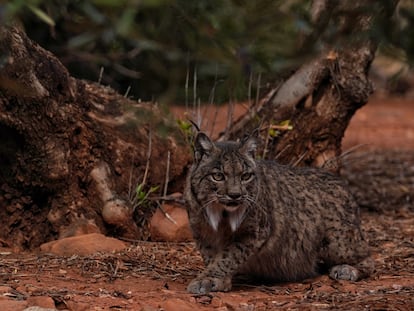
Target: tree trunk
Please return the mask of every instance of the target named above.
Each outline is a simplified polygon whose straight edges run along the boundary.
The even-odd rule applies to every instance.
[[[398,1],[344,1],[314,0],[311,11],[316,30],[314,36],[309,36],[308,41],[313,41],[327,28],[335,32],[335,42],[322,51],[321,55],[306,63],[294,73],[280,86],[271,90],[250,112],[237,121],[229,132],[223,135],[220,139],[236,138],[259,127],[264,141],[263,156],[276,159],[284,164],[323,166],[335,171],[339,169],[339,161],[341,153],[341,141],[350,120],[358,108],[366,104],[373,89],[368,77],[368,73],[371,63],[374,58],[378,42],[370,34],[377,21],[390,18]]]
[[[178,190],[186,165],[190,159],[190,151],[173,120],[162,115],[156,105],[135,102],[118,95],[110,89],[101,85],[74,79],[54,56],[29,40],[23,32],[16,28],[0,28],[0,35],[0,211],[3,227],[0,233],[0,243],[22,248],[33,248],[46,241],[54,238],[81,220],[93,221],[101,231],[135,239],[145,238],[146,231],[143,224],[151,210],[146,204],[134,197],[136,186],[142,182],[145,174],[143,193],[148,192],[152,186],[159,186],[159,192],[163,189],[167,165],[167,155],[170,151],[169,175]],[[168,189],[174,192],[174,184]],[[147,165],[150,169],[145,175]]]

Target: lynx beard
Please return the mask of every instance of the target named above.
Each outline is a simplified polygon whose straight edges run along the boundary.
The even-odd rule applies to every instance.
[[[216,231],[218,230],[218,227],[223,218],[227,218],[232,232],[235,232],[240,225],[244,219],[246,214],[246,207],[243,205],[223,205],[219,203],[214,203],[207,207],[206,208],[206,212],[208,220],[212,228]]]

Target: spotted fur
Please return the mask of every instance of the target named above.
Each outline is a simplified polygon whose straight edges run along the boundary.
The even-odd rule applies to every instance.
[[[357,280],[370,270],[362,264],[369,254],[368,247],[362,236],[359,224],[358,206],[342,181],[336,176],[323,170],[314,168],[296,168],[280,165],[273,161],[256,160],[254,156],[257,147],[256,138],[251,137],[240,142],[231,141],[213,143],[205,133],[199,133],[195,140],[194,162],[189,171],[185,194],[188,205],[188,212],[193,235],[206,265],[205,270],[187,287],[191,293],[206,293],[212,291],[230,291],[233,276],[240,273],[262,279],[278,281],[291,281],[305,279],[316,275],[322,266],[330,267],[330,276],[339,279]]]

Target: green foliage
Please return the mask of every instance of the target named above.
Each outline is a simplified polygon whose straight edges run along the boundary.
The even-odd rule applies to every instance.
[[[260,73],[262,77],[262,85],[295,68],[327,42],[331,43],[340,34],[336,29],[339,23],[333,20],[322,29],[314,29],[309,16],[310,1],[288,0],[225,0],[55,0],[10,0],[4,4],[0,3],[0,12],[5,20],[20,20],[31,38],[56,54],[75,76],[97,81],[102,67],[104,70],[102,83],[110,85],[122,93],[130,87],[133,96],[147,100],[163,98],[166,102],[176,101],[183,102],[187,95],[197,96],[202,102],[206,102],[214,86],[216,102],[246,98],[248,81]],[[369,35],[384,38],[386,50],[404,54],[406,59],[412,63],[414,52],[414,16],[413,1],[401,1],[400,13],[391,24],[379,19]],[[197,75],[197,94],[187,94],[185,90],[187,73]],[[390,0],[382,0],[374,4],[385,3]]]
[[[298,35],[310,30],[308,19],[303,3],[308,1],[272,1],[268,0],[246,1],[234,0],[230,1],[208,0],[189,1],[185,0],[82,0],[75,1],[63,0],[47,0],[30,1],[12,0],[5,7],[8,16],[18,17],[23,23],[30,37],[59,56],[74,75],[92,80],[98,80],[100,69],[104,67],[103,83],[109,84],[123,93],[130,85],[132,95],[148,100],[163,94],[170,100],[178,93],[183,93],[186,73],[197,71],[198,79],[198,96],[205,102],[215,80],[224,81],[216,87],[216,100],[226,100],[231,96],[235,99],[246,96],[246,82],[252,73],[263,72],[275,72],[292,65],[292,55],[296,55],[299,46]]]
[[[156,192],[159,188],[159,186],[151,186],[149,189],[145,190],[145,183],[141,183],[136,186],[132,207],[133,209],[134,210],[139,207],[141,208],[150,205],[149,197],[152,193]]]
[[[33,5],[29,4],[27,4],[28,9],[41,20],[45,23],[52,27],[56,26],[55,25],[55,23],[51,17],[49,16],[43,11],[37,7]]]
[[[176,121],[179,128],[183,134],[187,141],[190,141],[192,136],[193,136],[193,132],[192,130],[193,126],[191,122],[185,120],[177,119],[177,121]]]
[[[291,120],[285,120],[275,125],[274,124],[270,124],[268,132],[269,137],[274,138],[280,135],[282,131],[289,131],[293,129],[293,125],[291,124]]]

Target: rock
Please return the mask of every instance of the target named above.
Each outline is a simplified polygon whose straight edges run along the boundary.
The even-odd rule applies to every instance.
[[[185,209],[176,205],[164,204],[163,209],[172,219],[168,219],[160,209],[157,209],[150,221],[150,228],[151,240],[156,241],[183,242],[192,240],[192,235],[191,230],[189,224],[188,217],[187,213]]]
[[[144,305],[144,307],[143,305],[139,311],[158,311],[159,309],[150,305]]]
[[[229,294],[231,295],[225,295],[221,296],[222,300],[222,305],[220,308],[226,307],[228,310],[241,311],[247,311],[254,310],[254,306],[250,305],[245,302],[246,298],[238,295]],[[252,308],[253,306],[253,309],[249,309]]]
[[[26,308],[22,311],[58,311],[58,310],[54,308],[50,309],[52,308],[46,308],[35,306],[30,307]]]
[[[4,297],[4,294],[10,293],[14,290],[10,287],[5,285],[1,285],[0,288],[0,295],[3,295]]]
[[[29,296],[26,300],[29,306],[34,306],[49,309],[55,309],[55,305],[54,301],[51,297],[47,296]]]
[[[193,311],[197,309],[196,306],[195,306],[190,303],[180,299],[176,298],[171,298],[161,303],[160,307],[164,310],[167,311]]]
[[[0,310],[3,311],[23,311],[27,306],[27,302],[25,301],[18,301],[6,299],[0,299]]]
[[[71,300],[66,300],[65,303],[66,307],[71,311],[87,311],[92,310],[90,304],[83,302],[79,302]]]
[[[213,308],[218,308],[222,307],[223,303],[221,298],[216,296],[214,296],[211,301],[210,306]]]
[[[98,233],[92,233],[79,236],[71,237],[45,243],[40,246],[41,251],[63,256],[78,255],[84,256],[93,254],[99,252],[111,252],[120,251],[128,246],[123,242],[114,238],[108,237]]]
[[[96,224],[94,220],[93,220],[81,218],[75,221],[68,226],[69,227],[60,228],[59,233],[59,239],[61,239],[74,236],[78,236],[86,234],[97,233],[102,233]]]

